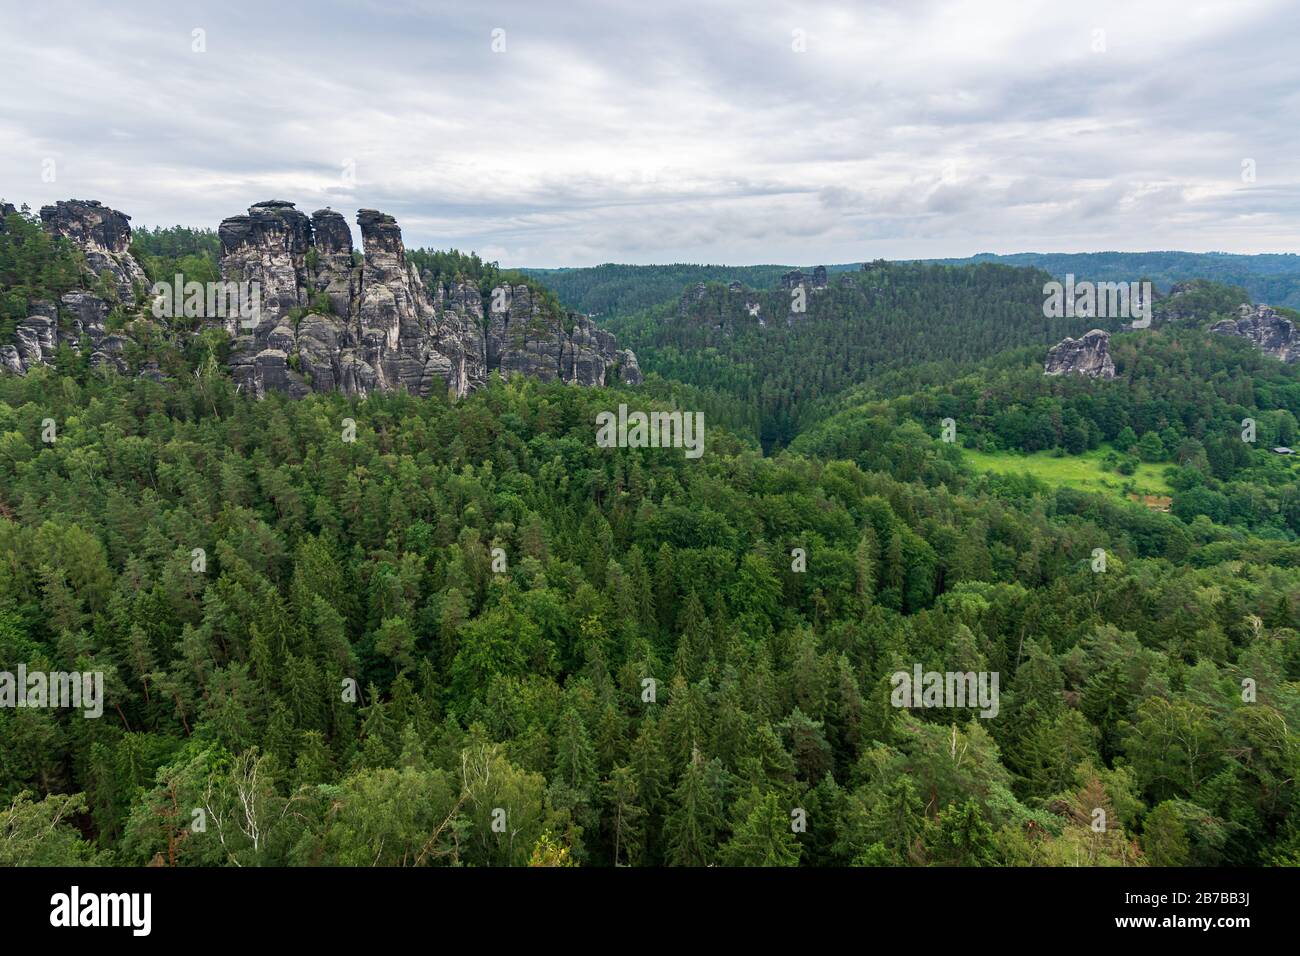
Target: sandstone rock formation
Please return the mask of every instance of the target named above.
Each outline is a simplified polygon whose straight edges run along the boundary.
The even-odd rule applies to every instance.
[[[395,218],[374,210],[360,209],[358,218],[364,253],[357,263],[347,222],[340,213],[325,208],[307,216],[285,200],[255,203],[246,213],[220,223],[222,280],[257,284],[260,306],[253,315],[231,308],[204,321],[222,326],[231,337],[231,375],[240,388],[259,398],[276,391],[299,397],[310,391],[339,391],[359,395],[402,388],[422,397],[443,390],[459,397],[485,384],[492,371],[584,385],[639,384],[643,378],[633,352],[619,349],[614,337],[582,314],[558,314],[525,284],[490,291],[462,279],[426,282],[407,255]],[[79,290],[64,295],[60,303],[38,303],[18,326],[14,344],[0,347],[0,368],[20,375],[38,363],[48,363],[62,341],[77,351],[88,343],[92,366],[110,365],[125,373],[124,350],[130,339],[105,333],[111,304],[91,291]],[[133,304],[136,289],[147,286],[146,275],[130,253],[130,218],[97,202],[73,201],[42,208],[41,217],[49,233],[67,238],[83,251],[94,276],[107,269],[121,301]],[[156,367],[139,373],[159,377]]]
[[[34,302],[29,307],[29,315],[17,323],[13,345],[0,346],[0,368],[16,374],[24,374],[34,365],[52,363],[60,344],[66,344],[75,353],[79,353],[85,343],[91,351],[90,363],[93,368],[108,362],[120,372],[126,372],[126,364],[121,355],[126,342],[121,336],[107,336],[105,324],[110,310],[109,303],[95,294],[82,290],[74,290],[63,295],[58,305],[47,301]]]
[[[259,397],[276,390],[299,396],[309,390],[359,394],[403,388],[422,397],[444,390],[459,397],[484,384],[492,371],[588,385],[606,384],[608,372],[617,368],[621,381],[637,384],[642,378],[633,354],[618,350],[614,339],[584,316],[567,315],[569,328],[537,302],[527,285],[485,291],[468,281],[435,282],[431,289],[407,257],[399,226],[392,216],[365,208],[357,213],[363,248],[362,264],[355,266],[351,232],[341,214],[320,209],[309,218],[288,202],[277,200],[253,205],[246,216],[231,217],[221,224],[223,280],[259,282],[263,294],[258,320],[247,328],[233,316],[225,320],[227,330],[236,337],[231,360],[235,381]],[[497,309],[484,316],[484,292]]]
[[[781,288],[788,290],[802,285],[811,290],[817,290],[826,289],[828,285],[827,269],[820,265],[815,268],[810,276],[806,275],[800,270],[794,270],[783,275],[781,279]]]
[[[123,371],[126,367],[120,356],[122,349],[110,343],[110,352],[100,351],[107,334],[105,326],[111,306],[103,297],[81,288],[64,294],[59,303],[40,301],[30,303],[27,317],[17,322],[13,344],[0,347],[0,366],[11,373],[24,374],[31,366],[51,363],[60,344],[67,344],[75,354],[87,343],[91,351],[91,364],[96,367],[106,361]],[[143,290],[147,284],[146,275],[129,251],[131,237],[128,217],[97,202],[71,200],[41,209],[42,224],[51,235],[68,239],[84,254],[86,262],[85,285],[97,286],[101,272],[109,272],[112,293],[127,304],[134,304],[137,289]],[[0,230],[5,216],[17,212],[12,205],[3,202],[0,206]]]
[[[106,271],[121,303],[133,304],[136,288],[145,289],[148,284],[146,275],[129,251],[131,236],[129,217],[96,201],[70,200],[43,207],[39,212],[45,229],[54,236],[67,238],[84,253],[88,269],[96,279]]]
[[[25,374],[26,369],[15,345],[0,346],[0,369],[8,373],[20,375]]]
[[[1109,353],[1109,332],[1094,328],[1078,339],[1068,337],[1049,350],[1045,364],[1044,374],[1050,375],[1069,374],[1080,374],[1094,378],[1110,379],[1115,377],[1116,371],[1114,363]]]
[[[1248,339],[1260,350],[1286,363],[1300,361],[1300,330],[1294,322],[1280,315],[1271,306],[1243,304],[1238,308],[1238,318],[1220,321],[1210,328],[1210,332],[1238,336]]]

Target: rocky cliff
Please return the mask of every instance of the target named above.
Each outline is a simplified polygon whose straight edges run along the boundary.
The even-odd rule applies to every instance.
[[[259,282],[262,292],[261,318],[248,330],[232,317],[225,325],[237,341],[232,361],[236,381],[260,396],[269,391],[341,390],[352,395],[404,388],[422,397],[441,389],[460,397],[483,384],[492,371],[586,385],[603,385],[615,379],[636,385],[642,378],[633,353],[618,349],[614,337],[580,314],[553,315],[525,284],[486,291],[469,281],[433,282],[431,289],[407,257],[399,226],[393,217],[374,210],[360,209],[357,220],[363,243],[362,263],[355,266],[350,233],[341,215],[328,209],[315,212],[310,219],[285,201],[273,201],[252,206],[247,216],[232,217],[221,224],[223,280]]]
[[[1115,377],[1116,371],[1114,363],[1109,353],[1109,332],[1094,328],[1077,339],[1068,337],[1049,350],[1044,367],[1044,375],[1079,374],[1094,378],[1110,379]]]
[[[299,396],[311,391],[339,391],[358,395],[401,388],[424,397],[442,389],[458,397],[483,385],[492,371],[586,385],[641,382],[635,354],[618,348],[615,339],[582,314],[556,314],[526,284],[485,291],[472,281],[423,278],[407,257],[400,230],[393,217],[374,210],[358,211],[363,255],[354,255],[351,233],[342,215],[326,208],[307,217],[290,202],[273,200],[252,205],[247,214],[226,218],[219,227],[222,280],[234,283],[256,283],[260,306],[253,315],[231,308],[204,321],[223,326],[233,341],[229,364],[239,387],[259,397],[277,391]],[[37,303],[18,327],[14,345],[0,347],[0,367],[19,374],[39,362],[48,362],[62,340],[76,348],[88,340],[94,364],[108,363],[125,372],[125,338],[104,333],[111,304],[88,290],[66,294],[60,304]],[[96,202],[69,201],[41,210],[46,230],[69,239],[83,251],[95,276],[107,271],[120,302],[133,303],[148,282],[130,252],[129,218]]]
[[[827,289],[828,281],[827,270],[825,266],[816,266],[811,275],[806,275],[800,270],[795,270],[783,275],[781,279],[781,285],[783,289],[789,290],[801,285],[811,289]]]
[[[67,344],[75,354],[88,343],[92,368],[108,363],[122,373],[128,369],[123,354],[129,340],[122,336],[106,334],[106,323],[112,303],[96,293],[80,289],[63,294],[59,302],[39,301],[30,303],[27,316],[16,324],[13,344],[0,345],[0,369],[22,375],[31,365],[51,362],[60,344]],[[107,272],[110,298],[133,305],[148,284],[145,273],[129,252],[131,235],[128,217],[97,202],[71,200],[41,209],[43,227],[52,235],[66,238],[84,253],[86,270],[82,283],[88,287],[101,288],[100,277]],[[5,231],[4,217],[18,212],[12,204],[0,202],[0,231]]]
[[[64,295],[58,304],[46,301],[33,302],[28,309],[30,315],[16,324],[14,344],[0,346],[0,370],[23,375],[32,365],[51,363],[60,344],[65,343],[77,354],[85,341],[91,350],[90,363],[93,368],[108,364],[122,374],[128,370],[123,354],[130,340],[123,336],[106,334],[105,324],[110,310],[109,302],[97,295],[83,290],[75,290]]]
[[[110,284],[121,303],[134,304],[136,289],[143,290],[149,285],[144,271],[129,252],[131,238],[130,217],[96,201],[68,200],[40,209],[40,216],[46,230],[53,235],[68,239],[84,253],[89,270],[96,279],[107,272]]]
[[[1294,322],[1280,315],[1272,308],[1266,305],[1243,304],[1238,308],[1238,318],[1220,321],[1210,328],[1210,332],[1238,336],[1248,339],[1260,350],[1284,362],[1290,363],[1300,361],[1300,330]]]

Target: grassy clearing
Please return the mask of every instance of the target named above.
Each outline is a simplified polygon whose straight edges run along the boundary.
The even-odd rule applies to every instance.
[[[1027,455],[1015,452],[983,452],[963,448],[964,459],[977,471],[998,474],[1029,474],[1052,486],[1066,486],[1088,491],[1125,496],[1127,489],[1139,494],[1161,496],[1171,495],[1172,491],[1162,475],[1168,464],[1140,464],[1134,475],[1126,476],[1103,468],[1102,461],[1111,448],[1104,445],[1099,448],[1079,455],[1054,456],[1047,451]]]

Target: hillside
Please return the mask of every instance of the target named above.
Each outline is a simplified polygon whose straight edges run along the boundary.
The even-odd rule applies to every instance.
[[[995,263],[1036,268],[1058,277],[1068,274],[1093,281],[1134,281],[1142,277],[1153,282],[1159,291],[1166,292],[1176,283],[1200,279],[1244,288],[1253,301],[1300,309],[1300,254],[1250,254],[1167,252],[1021,253],[1000,255],[987,253],[965,258],[932,259],[919,261],[948,265]]]
[[[553,290],[566,307],[609,320],[661,304],[680,295],[683,288],[703,282],[739,283],[754,288],[775,288],[782,276],[794,270],[792,266],[771,265],[737,266],[680,264],[664,265],[627,265],[608,263],[594,267],[559,269],[521,269],[522,273],[535,277]],[[829,273],[852,271],[859,268],[858,263],[826,267]]]
[[[1204,279],[1244,288],[1251,300],[1300,309],[1300,256],[1293,254],[1249,254],[1166,252],[1025,253],[1003,254],[984,253],[970,257],[895,261],[957,266],[985,263],[1035,268],[1060,279],[1067,274],[1093,281],[1152,281],[1160,292],[1168,292],[1175,283]],[[678,297],[682,288],[702,282],[740,283],[752,288],[775,288],[782,276],[799,267],[788,265],[733,266],[680,264],[668,265],[630,265],[609,263],[593,267],[558,269],[520,269],[521,273],[537,278],[554,291],[565,307],[609,320],[654,307]],[[859,270],[861,262],[826,265],[829,274]]]
[[[259,269],[278,296],[300,295],[287,204],[227,224],[218,254],[209,232],[174,230],[80,242],[14,212],[0,238],[0,299],[19,366],[0,374],[0,656],[5,672],[98,674],[100,691],[82,707],[0,706],[0,864],[166,866],[1252,866],[1300,864],[1296,775],[1300,762],[1300,484],[1295,463],[1269,449],[1300,438],[1296,313],[1240,303],[1242,290],[1196,281],[1161,299],[1152,329],[1042,315],[1044,273],[1025,268],[877,263],[856,272],[781,274],[772,289],[696,282],[669,305],[610,321],[622,347],[635,346],[650,376],[499,374],[520,356],[540,363],[550,341],[585,341],[543,287],[456,252],[406,252],[390,219],[365,216],[366,253],[318,242],[331,217],[301,234],[308,305],[280,309],[297,341],[309,316],[393,321],[372,370],[399,373],[388,388],[247,388],[225,325],[149,324],[128,294],[165,268],[209,276],[239,262]],[[407,388],[407,348],[441,347],[452,315],[481,332],[499,365],[468,388]],[[598,421],[620,407],[665,412],[704,412],[703,454],[599,441]],[[509,283],[541,321],[530,349],[506,339],[492,352],[491,291]],[[967,674],[979,687],[970,698],[899,697],[900,679]],[[88,299],[109,305],[104,330],[76,325]]]
[[[671,304],[609,321],[609,327],[635,350],[643,370],[693,386],[742,410],[743,417],[729,423],[751,431],[769,449],[785,445],[819,416],[821,407],[840,392],[889,372],[928,363],[953,369],[1020,345],[1048,345],[1098,324],[1100,320],[1043,316],[1043,272],[996,265],[957,267],[874,263],[863,269],[826,276],[821,285],[810,276],[778,288],[752,289],[740,285],[696,284]]]

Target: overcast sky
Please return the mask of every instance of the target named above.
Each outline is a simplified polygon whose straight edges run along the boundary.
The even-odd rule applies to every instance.
[[[1300,9],[1295,2],[928,2],[832,3],[692,0],[496,3],[259,0],[67,3],[50,0],[0,0],[0,197],[34,206],[66,198],[98,199],[146,224],[214,226],[259,200],[285,198],[304,210],[376,208],[396,215],[409,246],[472,249],[507,266],[589,265],[604,262],[822,263],[999,252],[1175,249],[1300,253]]]

